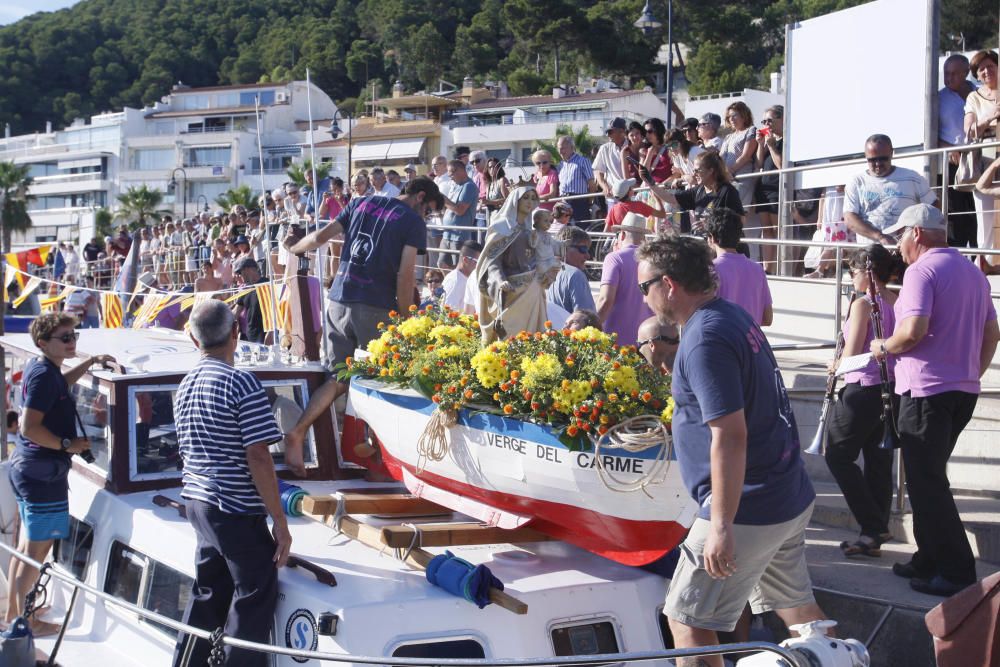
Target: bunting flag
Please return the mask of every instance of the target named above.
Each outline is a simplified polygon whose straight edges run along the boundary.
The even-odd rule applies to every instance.
[[[43,312],[53,312],[56,304],[65,299],[71,294],[79,288],[67,285],[63,289],[59,294],[55,296],[42,298],[40,302]]]
[[[41,286],[43,281],[39,277],[32,276],[24,287],[21,293],[13,302],[13,308],[18,308],[33,293]]]
[[[3,299],[6,304],[10,300],[9,293],[9,287],[20,275],[14,267],[8,263],[5,263],[5,275],[3,287]]]
[[[120,328],[123,322],[123,312],[121,299],[116,293],[104,292],[101,296],[102,316],[103,314],[102,327],[107,328]]]
[[[273,303],[271,286],[267,283],[262,283],[255,286],[256,293],[262,318],[262,326],[265,332],[272,332],[275,328],[275,321],[276,317]]]
[[[143,303],[136,312],[132,322],[132,328],[139,329],[143,327],[154,319],[154,312],[158,312],[164,303],[169,300],[169,296],[161,295],[147,295],[144,300]]]
[[[58,280],[65,274],[66,264],[61,251],[57,249],[55,253],[53,268],[53,275],[54,279]]]
[[[225,303],[231,303],[237,300],[243,296],[250,293],[250,292],[254,291],[254,286],[235,293],[229,297],[224,300]]]
[[[124,301],[128,299],[127,303],[131,306],[131,300],[135,297],[134,293],[136,288],[138,274],[139,256],[139,241],[133,240],[129,251],[125,259],[113,288],[113,291]]]
[[[28,263],[38,266],[45,266],[50,252],[51,246],[46,245],[15,253],[6,253],[5,257],[7,265],[16,269],[15,274],[19,284],[23,288],[25,285],[24,275],[27,273]]]

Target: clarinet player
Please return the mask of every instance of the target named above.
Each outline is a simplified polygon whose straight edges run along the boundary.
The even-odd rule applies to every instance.
[[[889,522],[893,489],[892,482],[893,450],[881,448],[884,431],[881,377],[877,362],[873,358],[865,368],[845,374],[838,400],[832,405],[827,435],[826,461],[844,496],[850,510],[861,529],[857,540],[841,542],[840,547],[845,556],[881,556],[881,545],[890,539]],[[893,309],[897,295],[884,288],[899,265],[893,255],[880,244],[873,244],[856,252],[848,263],[854,290],[861,296],[853,301],[843,326],[844,346],[840,359],[866,352],[875,336],[870,278],[866,268],[870,260],[875,282],[875,298],[882,314],[883,335],[892,336],[894,322]],[[889,357],[887,366],[891,395],[894,358]],[[855,462],[863,454],[864,470]],[[831,371],[835,371],[839,358],[832,366]]]
[[[988,282],[980,270],[947,244],[947,223],[941,211],[923,203],[905,209],[895,224],[883,233],[899,235],[899,250],[908,267],[895,308],[896,330],[888,339],[871,341],[872,354],[896,356],[896,391],[900,397],[898,427],[911,507],[917,550],[909,563],[896,563],[892,569],[895,575],[910,579],[910,588],[928,594],[949,597],[977,580],[974,557],[950,489],[946,464],[964,427],[972,417],[980,391],[980,379],[993,358],[1000,335]]]

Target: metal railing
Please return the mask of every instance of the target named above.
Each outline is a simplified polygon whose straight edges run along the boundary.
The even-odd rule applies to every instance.
[[[767,652],[775,654],[794,666],[796,662],[789,649],[767,642],[748,642],[692,648],[590,655],[484,659],[416,658],[385,656],[363,656],[297,649],[247,641],[223,634],[219,637],[213,632],[192,626],[137,605],[124,601],[81,581],[55,564],[45,564],[31,558],[8,545],[0,542],[0,547],[14,557],[40,571],[44,568],[50,576],[103,602],[184,634],[208,641],[254,651],[306,660],[373,665],[384,665],[388,662],[408,667],[529,667],[581,665],[594,666],[611,663],[648,662],[657,660],[737,653]],[[71,619],[67,617],[64,621],[67,625]]]

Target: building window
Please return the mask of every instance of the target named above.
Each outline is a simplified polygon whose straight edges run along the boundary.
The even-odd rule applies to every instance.
[[[167,149],[136,149],[131,151],[129,165],[130,169],[137,170],[157,170],[172,169],[176,163],[175,149],[169,148]]]
[[[104,591],[118,598],[178,621],[182,618],[194,582],[192,578],[115,540],[111,548],[111,556],[104,587]],[[151,621],[144,621],[167,634],[176,635],[171,629]]]
[[[291,165],[293,160],[293,156],[287,156],[276,155],[274,156],[264,156],[264,174],[280,174],[285,172]],[[250,157],[250,174],[260,174],[260,161],[258,157]]]
[[[260,106],[265,106],[274,104],[275,100],[275,90],[266,90],[264,91],[256,91],[240,93],[240,98],[239,102],[240,106],[254,106],[256,97],[260,95]]]
[[[226,167],[230,165],[231,147],[205,147],[203,148],[192,148],[188,149],[188,155],[185,166],[192,167],[211,167],[215,166]]]
[[[430,641],[402,644],[392,651],[392,657],[436,659],[482,659],[486,657],[484,648],[480,642],[471,638],[456,638],[445,640]]]
[[[93,530],[92,526],[71,516],[69,536],[56,542],[54,553],[55,561],[66,569],[79,579],[83,580],[93,546]]]
[[[111,547],[111,556],[104,587],[104,591],[120,599],[133,604],[138,604],[143,571],[147,563],[146,557],[116,540]]]

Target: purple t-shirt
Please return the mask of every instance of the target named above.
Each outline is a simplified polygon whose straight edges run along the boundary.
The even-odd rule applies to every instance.
[[[617,290],[613,305],[604,323],[604,332],[617,334],[617,344],[621,346],[634,345],[637,341],[637,332],[639,325],[653,314],[646,304],[638,287],[636,251],[637,246],[629,246],[610,254],[604,260],[600,284],[616,286]]]
[[[767,275],[761,266],[739,253],[727,252],[719,255],[713,262],[719,279],[718,296],[744,308],[759,326],[762,322],[765,309],[773,304],[767,281]]]
[[[865,387],[881,384],[881,377],[878,364],[873,358],[864,369],[844,374],[844,384],[858,383]],[[882,328],[884,337],[887,338],[892,335],[895,325],[895,317],[893,309],[889,307],[880,296],[878,300],[882,317]],[[869,316],[869,320],[866,324],[866,333],[861,353],[869,352],[871,341],[875,338],[873,327]],[[898,358],[894,355],[889,355],[887,367],[890,381],[894,379],[894,371]],[[846,339],[850,329],[850,316],[845,321],[842,328],[843,333]],[[866,295],[862,297],[870,302],[870,297]]]
[[[915,397],[924,397],[951,391],[960,391],[976,394],[980,392],[979,361],[984,329],[987,322],[998,319],[991,299],[988,281],[979,269],[952,248],[934,248],[927,251],[906,270],[900,295],[895,305],[895,319],[898,324],[911,317],[929,317],[928,334],[910,351],[899,356],[896,368],[896,392],[901,395],[908,391]]]

